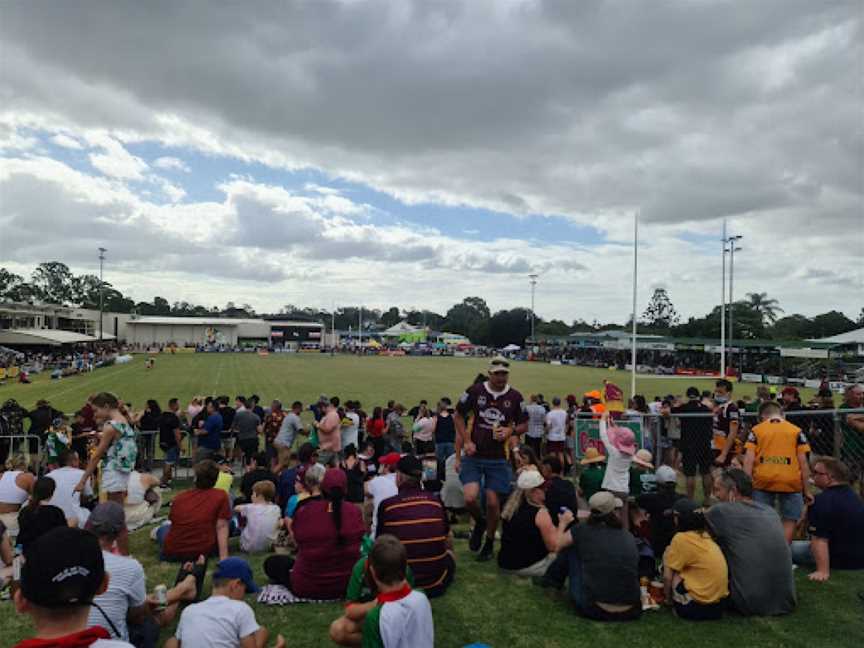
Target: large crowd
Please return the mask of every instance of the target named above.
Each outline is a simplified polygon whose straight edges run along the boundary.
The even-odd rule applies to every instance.
[[[5,446],[6,470],[0,476],[0,563],[18,612],[32,616],[36,637],[18,644],[22,648],[61,646],[148,647],[157,645],[162,628],[176,626],[165,646],[282,646],[286,642],[260,626],[245,596],[257,592],[259,603],[345,600],[344,612],[330,624],[329,639],[344,646],[434,646],[435,625],[429,599],[444,596],[458,576],[452,526],[465,511],[473,524],[463,537],[479,562],[494,561],[503,572],[565,593],[579,615],[601,621],[636,621],[646,611],[665,605],[687,622],[717,619],[730,612],[757,616],[793,614],[797,604],[793,568],[799,564],[813,581],[828,581],[833,570],[864,569],[864,504],[853,488],[861,467],[849,449],[864,447],[864,413],[846,411],[864,406],[864,386],[852,385],[843,396],[841,447],[817,445],[808,435],[815,427],[793,389],[778,396],[764,390],[752,402],[735,402],[732,383],[721,379],[710,394],[691,388],[682,396],[617,403],[621,392],[611,384],[578,398],[521,394],[510,382],[510,361],[497,356],[457,400],[446,397],[407,408],[394,400],[366,411],[360,402],[322,395],[315,403],[263,404],[257,395],[195,397],[184,408],[177,398],[136,409],[111,393],[94,394],[70,419],[43,400],[30,412],[7,403],[3,411],[13,426],[40,440],[39,448]],[[149,525],[154,555],[179,565],[175,584],[148,591],[143,565],[129,554],[129,531]],[[159,475],[141,469],[140,438],[152,431],[163,461]],[[638,438],[626,421],[650,414],[660,427],[652,447]],[[166,519],[160,519],[163,495],[180,487],[184,460],[192,465],[193,485],[174,493]],[[599,438],[582,448],[577,434],[580,418],[598,426]],[[243,555],[264,554],[263,573],[255,573]],[[214,561],[211,596],[201,600],[209,561]]]

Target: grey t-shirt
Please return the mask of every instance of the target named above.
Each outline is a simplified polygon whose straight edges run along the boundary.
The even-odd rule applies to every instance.
[[[291,447],[297,435],[303,428],[302,419],[291,410],[284,418],[279,431],[274,441],[275,444],[287,447]]]
[[[237,436],[238,440],[246,440],[256,438],[257,434],[257,428],[260,423],[260,419],[252,410],[243,409],[236,411],[233,422],[233,427],[237,432]]]
[[[790,551],[785,539],[780,517],[773,509],[754,502],[717,503],[707,511],[706,517],[713,535],[722,550],[728,564],[730,593],[733,605],[741,614],[764,616],[788,614],[796,607],[796,595]]]
[[[542,438],[544,435],[545,426],[544,428],[547,413],[546,409],[541,405],[537,403],[530,403],[524,408],[528,415],[528,421],[527,436],[534,438]]]

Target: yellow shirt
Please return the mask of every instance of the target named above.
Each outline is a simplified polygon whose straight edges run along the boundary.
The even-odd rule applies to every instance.
[[[755,451],[755,460],[753,466],[753,489],[774,492],[791,493],[800,492],[803,487],[798,456],[800,452],[810,452],[810,446],[802,430],[788,421],[781,419],[771,419],[753,427],[744,448]]]
[[[230,496],[230,491],[233,480],[233,476],[229,473],[220,471],[219,475],[216,482],[215,487],[224,491]]]
[[[664,565],[680,573],[686,588],[692,598],[699,603],[706,604],[716,603],[729,595],[728,584],[728,567],[723,553],[711,537],[706,533],[695,531],[688,531],[675,534],[664,555]]]

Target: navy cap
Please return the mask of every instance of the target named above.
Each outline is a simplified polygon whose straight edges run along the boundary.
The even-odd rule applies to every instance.
[[[252,571],[248,563],[244,559],[236,557],[230,557],[219,562],[213,574],[213,579],[239,579],[246,585],[246,593],[258,593],[260,590],[254,581]]]

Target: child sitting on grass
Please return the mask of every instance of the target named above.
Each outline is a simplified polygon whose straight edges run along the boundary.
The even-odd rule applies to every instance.
[[[274,504],[275,492],[275,485],[269,481],[260,481],[253,484],[251,499],[253,503],[237,505],[234,510],[241,517],[247,521],[240,538],[240,547],[242,551],[249,553],[268,552],[276,539],[280,524],[281,512],[279,507]]]
[[[406,579],[407,569],[407,553],[400,541],[392,535],[384,534],[377,539],[369,555],[367,577],[372,581],[377,592],[375,599],[367,603],[349,603],[343,616],[332,623],[330,629],[330,639],[341,646],[351,646],[399,648],[432,648],[434,644],[434,628],[431,607],[425,595],[413,590]]]

